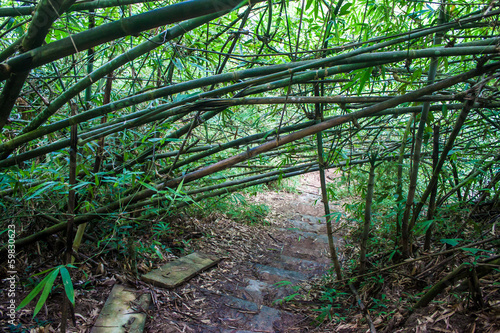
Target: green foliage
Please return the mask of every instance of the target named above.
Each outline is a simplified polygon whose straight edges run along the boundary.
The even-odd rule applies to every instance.
[[[159,239],[163,238],[164,237],[168,234],[172,232],[169,223],[163,221],[159,221],[153,224],[153,234],[154,238]]]
[[[282,304],[288,302],[290,302],[294,300],[300,296],[300,293],[296,292],[300,290],[300,286],[294,286],[291,281],[284,280],[274,283],[272,287],[279,288],[290,287],[291,290],[295,291],[295,293],[290,294],[286,296],[281,299],[277,299],[272,303],[277,304]]]
[[[318,315],[315,320],[319,326],[322,323],[326,320],[344,321],[346,318],[340,314],[342,308],[341,301],[347,294],[343,292],[340,292],[333,288],[326,288],[322,293],[320,297],[320,301],[325,301],[326,305],[323,306],[319,309],[315,309],[314,311],[318,312]]]
[[[218,199],[208,200],[204,202],[204,206],[201,210],[197,209],[192,212],[199,215],[206,216],[212,212],[216,212],[224,214],[228,217],[236,221],[249,224],[265,224],[269,223],[265,219],[269,212],[269,207],[263,204],[257,204],[249,203],[241,193],[236,193],[224,198]]]
[[[41,309],[45,303],[49,295],[53,288],[56,278],[60,273],[63,284],[66,296],[74,307],[75,301],[75,296],[73,286],[70,275],[67,268],[76,268],[72,265],[61,265],[56,267],[46,270],[35,275],[35,276],[47,273],[44,279],[39,283],[34,288],[18,306],[15,310],[19,310],[23,308],[29,303],[41,292],[40,297],[36,305],[33,313],[33,317],[35,317]]]
[[[240,194],[236,194],[231,197],[229,205],[225,207],[225,213],[231,218],[238,221],[250,224],[267,224],[265,218],[269,212],[269,207],[263,204],[249,204],[244,197]],[[223,204],[221,208],[224,206]]]

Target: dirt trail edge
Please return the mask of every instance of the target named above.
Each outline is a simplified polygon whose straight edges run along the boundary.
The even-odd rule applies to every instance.
[[[302,300],[306,299],[312,285],[326,273],[330,267],[325,220],[321,201],[318,175],[311,174],[302,177],[296,193],[282,192],[272,192],[260,193],[248,200],[258,203],[265,203],[272,209],[270,226],[252,226],[237,224],[222,218],[214,220],[212,225],[198,225],[212,236],[193,246],[195,250],[224,257],[219,265],[206,272],[202,273],[182,286],[169,290],[158,288],[154,290],[156,294],[155,310],[150,311],[151,316],[146,326],[146,332],[305,332],[314,330],[313,318],[300,308],[282,301],[290,299]],[[342,243],[336,238],[337,247]]]

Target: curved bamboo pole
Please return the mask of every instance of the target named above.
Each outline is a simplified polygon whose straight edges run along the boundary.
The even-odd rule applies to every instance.
[[[270,141],[248,151],[234,156],[209,166],[174,179],[169,180],[153,189],[147,189],[126,197],[118,201],[113,202],[90,213],[75,218],[74,225],[77,225],[97,219],[103,214],[108,213],[135,202],[151,197],[159,191],[167,187],[172,188],[176,188],[181,182],[185,184],[222,170],[243,161],[275,148],[339,125],[352,121],[354,119],[375,114],[383,110],[431,93],[435,91],[443,89],[465,81],[477,76],[500,68],[500,62],[495,62],[446,79],[428,86],[371,106],[361,110],[327,120],[291,134],[281,137],[277,140]],[[15,245],[20,247],[27,244],[63,230],[67,227],[65,222],[50,227],[37,234],[16,240]],[[0,250],[2,254],[8,249],[5,245]]]

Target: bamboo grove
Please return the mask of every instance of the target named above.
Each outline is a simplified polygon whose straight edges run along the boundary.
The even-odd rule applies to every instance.
[[[72,0],[39,0],[35,6],[20,6],[16,1],[2,0],[0,11],[0,129],[0,191],[3,215],[16,219],[22,209],[41,223],[24,225],[15,246],[19,249],[56,233],[86,225],[87,231],[98,227],[102,220],[130,219],[144,223],[159,216],[214,197],[228,195],[248,187],[331,168],[348,171],[357,168],[367,171],[365,206],[360,247],[360,274],[365,271],[372,201],[385,182],[393,184],[387,191],[397,214],[383,222],[393,226],[392,240],[404,258],[412,256],[412,244],[416,239],[415,229],[426,222],[425,247],[432,245],[433,216],[448,205],[498,202],[500,105],[498,86],[500,70],[498,23],[500,7],[496,1],[450,1],[434,2],[387,0],[345,1],[270,1],[196,0],[182,2],[131,0],[76,1]],[[470,228],[470,216],[463,219],[463,229]]]

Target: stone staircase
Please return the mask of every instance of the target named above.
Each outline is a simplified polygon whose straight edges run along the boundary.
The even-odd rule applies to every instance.
[[[171,285],[164,295],[164,304],[168,304],[163,320],[146,323],[146,331],[153,332],[161,331],[166,333],[175,332],[307,332],[313,329],[313,319],[304,315],[304,311],[295,311],[293,306],[283,306],[283,300],[299,298],[309,292],[311,282],[324,276],[331,264],[329,257],[325,218],[321,217],[323,211],[318,187],[301,184],[298,194],[293,201],[279,196],[263,198],[266,202],[277,201],[287,204],[281,211],[289,214],[281,219],[280,228],[274,227],[259,246],[259,250],[242,260],[230,260],[234,263],[229,272],[220,267],[212,268],[208,275],[213,274],[211,281],[206,274],[202,274],[188,283]],[[199,256],[193,253],[157,270],[166,276],[176,275],[176,271],[183,271],[180,262],[190,261],[190,256]],[[121,330],[107,330],[104,324],[98,329],[94,326],[93,333],[110,332],[131,332],[130,325]],[[132,332],[142,332],[144,325]],[[200,263],[210,257],[205,258],[201,255]],[[212,266],[218,258],[205,267]],[[341,241],[334,239],[338,247]],[[150,308],[149,315],[156,313]],[[124,312],[134,312],[125,308]],[[252,248],[256,244],[247,244]],[[153,281],[146,281],[157,286]]]
[[[210,301],[204,304],[204,324],[193,322],[175,322],[176,326],[187,332],[304,332],[312,328],[311,324],[312,318],[308,318],[297,312],[289,312],[282,308],[281,301],[290,295],[308,293],[302,286],[307,286],[307,282],[320,277],[328,270],[330,261],[328,255],[328,241],[326,235],[325,219],[307,215],[298,215],[287,221],[290,227],[281,229],[281,241],[279,246],[270,246],[266,255],[251,262],[240,264],[253,273],[254,279],[246,278],[242,281],[228,281],[216,292],[203,289],[198,297],[205,297]],[[179,332],[174,329],[170,332]]]

